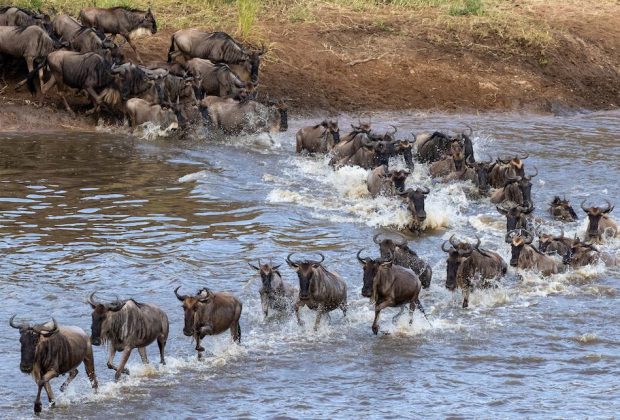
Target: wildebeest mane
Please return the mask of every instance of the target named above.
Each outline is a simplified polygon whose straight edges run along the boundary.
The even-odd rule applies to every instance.
[[[132,8],[128,6],[116,6],[109,9],[109,10],[113,11],[120,10],[133,13],[141,13],[146,14],[147,12],[143,10],[135,8]]]
[[[142,311],[145,305],[129,298],[124,304],[122,308],[116,312],[109,312],[108,318],[102,325],[101,338],[104,343],[110,342],[113,345],[119,343],[126,343],[128,338],[143,340],[148,333],[148,329]]]
[[[14,30],[15,33],[20,34],[24,32],[28,27],[29,26],[16,26]]]
[[[59,331],[58,331],[38,344],[36,348],[35,359],[34,364],[41,367],[43,372],[44,372],[57,363],[61,363],[68,358],[72,351],[71,344],[68,338]]]
[[[217,61],[221,61],[232,64],[239,63],[247,60],[248,56],[243,47],[229,35],[224,32],[214,32],[208,37],[208,41],[215,43],[210,49],[212,49],[219,45],[221,52],[221,57],[213,58]]]

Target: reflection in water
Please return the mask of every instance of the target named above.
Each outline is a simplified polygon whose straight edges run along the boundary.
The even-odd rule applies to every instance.
[[[95,348],[96,365],[102,389],[94,396],[83,373],[59,400],[54,416],[119,416],[131,412],[140,417],[175,417],[187,415],[320,417],[335,411],[341,417],[368,415],[379,417],[417,415],[485,417],[491,412],[504,416],[537,416],[551,412],[563,417],[611,415],[620,411],[613,395],[620,392],[618,344],[618,268],[591,266],[547,279],[527,272],[520,279],[512,269],[499,289],[472,293],[469,310],[460,309],[460,296],[445,291],[445,256],[438,247],[453,231],[463,237],[481,236],[483,245],[509,258],[509,250],[503,242],[504,222],[487,199],[472,199],[470,185],[433,183],[424,165],[418,165],[408,183],[431,188],[426,210],[433,225],[421,237],[412,237],[411,246],[434,267],[433,284],[421,297],[431,319],[432,327],[417,313],[412,328],[404,318],[393,326],[389,310],[380,325],[389,335],[371,336],[372,308],[360,295],[361,271],[354,255],[361,246],[373,250],[372,235],[384,228],[397,229],[407,223],[407,215],[397,198],[369,198],[364,189],[365,171],[348,167],[333,174],[321,158],[293,156],[294,132],[306,122],[299,120],[289,132],[272,139],[234,139],[235,144],[172,140],[146,141],[99,133],[31,136],[12,134],[0,138],[0,277],[7,304],[0,306],[0,319],[6,320],[13,314],[39,321],[53,315],[61,322],[90,329],[90,312],[84,297],[97,289],[101,298],[128,297],[157,304],[168,313],[171,323],[167,366],[141,366],[135,354],[130,361],[131,377],[116,385],[105,365],[105,348]],[[617,201],[620,190],[620,149],[616,136],[620,129],[618,112],[558,118],[516,115],[463,116],[411,114],[377,116],[379,132],[397,123],[400,132],[458,128],[461,121],[475,126],[477,154],[530,152],[527,164],[541,170],[533,188],[537,220],[543,228],[558,232],[560,226],[546,217],[546,205],[555,194],[566,194],[577,208],[580,199]],[[347,320],[337,311],[316,333],[312,331],[313,313],[304,311],[305,329],[286,317],[264,322],[257,294],[259,281],[246,262],[272,257],[279,264],[289,251],[311,252],[320,250],[326,254],[326,265],[346,277],[351,305]],[[192,343],[181,334],[182,311],[171,290],[179,284],[189,292],[203,285],[236,293],[244,303],[242,319],[243,345],[232,345],[228,334],[204,341],[212,357],[196,362]],[[0,409],[9,417],[29,415],[36,388],[30,378],[18,372],[19,356],[17,334],[6,326],[0,337],[0,349],[6,356],[0,364],[0,379],[11,384],[0,396]],[[567,234],[583,234],[586,223],[581,213],[581,221],[565,226]],[[620,240],[602,246],[607,253],[618,253]],[[296,275],[284,265],[282,275],[294,284]]]

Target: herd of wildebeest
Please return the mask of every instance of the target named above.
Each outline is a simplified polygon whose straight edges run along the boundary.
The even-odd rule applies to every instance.
[[[134,37],[157,31],[153,13],[124,8],[81,10],[80,22],[64,14],[51,18],[16,7],[0,8],[0,29],[0,54],[24,58],[30,72],[25,80],[35,89],[34,80],[38,74],[43,95],[56,83],[67,108],[72,112],[63,93],[67,87],[86,92],[96,113],[103,104],[113,111],[121,99],[133,126],[149,120],[162,125],[186,121],[187,108],[201,106],[214,126],[230,133],[287,130],[286,105],[256,102],[254,94],[262,50],[248,51],[224,32],[206,33],[191,29],[178,31],[172,36],[168,63],[148,67],[126,63],[110,35],[121,35],[135,50]],[[511,248],[510,266],[547,276],[601,261],[615,265],[615,257],[601,253],[595,244],[619,235],[618,226],[609,215],[614,207],[607,201],[605,207],[580,205],[589,220],[584,239],[546,233],[543,220],[533,218],[532,180],[539,172],[525,173],[526,154],[476,160],[470,132],[451,135],[440,132],[413,135],[412,139],[396,139],[397,127],[381,135],[374,132],[369,124],[360,122],[341,138],[338,121],[327,120],[299,130],[296,136],[296,153],[331,155],[331,167],[358,166],[370,171],[366,183],[370,196],[391,195],[401,198],[410,215],[409,233],[425,230],[425,198],[432,192],[427,187],[405,188],[416,162],[427,164],[431,176],[439,182],[471,181],[478,197],[487,197],[506,218],[506,242]],[[41,412],[41,392],[44,387],[52,405],[55,399],[49,381],[56,376],[70,374],[61,391],[77,376],[77,366],[83,362],[94,389],[98,388],[91,345],[108,344],[108,368],[116,370],[115,379],[129,373],[125,366],[133,349],[137,348],[144,363],[148,363],[145,347],[157,340],[161,364],[165,364],[164,351],[169,331],[168,315],[154,304],[140,303],[132,299],[101,302],[92,293],[87,300],[92,309],[91,337],[78,327],[59,326],[55,320],[42,324],[16,323],[13,315],[9,325],[20,330],[22,372],[31,373],[39,386],[34,411]],[[424,313],[419,297],[421,290],[430,287],[433,269],[409,246],[405,236],[377,235],[372,239],[378,246],[379,258],[364,256],[364,248],[356,253],[363,270],[361,294],[376,305],[372,331],[378,334],[380,312],[387,307],[400,307],[399,317],[408,305],[411,325],[416,307]],[[322,316],[338,308],[347,316],[347,285],[343,278],[325,266],[325,257],[293,259],[293,252],[284,261],[297,273],[299,288],[283,280],[278,266],[270,262],[249,265],[261,277],[260,300],[266,320],[271,312],[294,314],[302,325],[299,312],[303,305],[317,312],[314,328],[319,326]],[[173,292],[182,304],[184,315],[183,335],[194,338],[199,359],[205,351],[201,339],[230,330],[233,339],[240,343],[242,303],[230,293],[202,288],[196,294],[180,295],[178,286]],[[440,246],[447,255],[446,288],[463,290],[463,308],[468,307],[471,289],[495,287],[509,268],[499,253],[482,248],[479,237],[475,242],[460,240],[453,235]],[[579,219],[567,199],[556,196],[549,205],[549,216],[559,222],[573,222]],[[393,169],[394,158],[404,162],[407,169]],[[123,352],[119,365],[113,364],[116,351]]]

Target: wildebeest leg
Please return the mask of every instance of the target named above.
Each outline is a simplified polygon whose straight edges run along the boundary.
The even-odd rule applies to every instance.
[[[28,72],[29,73],[31,73],[33,71],[34,67],[34,57],[26,57],[25,59],[27,64]],[[40,80],[41,86],[42,88],[42,80]]]
[[[144,64],[136,47],[133,42],[130,38],[129,35],[121,34],[127,41],[134,51],[136,55],[136,57],[140,64]]]
[[[107,365],[108,368],[117,371],[118,369],[113,363],[116,351],[111,345],[109,349]],[[129,371],[128,369],[124,369],[123,373],[129,375]]]
[[[195,333],[195,337],[196,345],[195,350],[199,352],[199,358],[201,357],[200,353],[205,351],[205,348],[201,346],[200,342],[201,340],[200,331],[199,331]]]
[[[132,349],[128,347],[123,350],[119,364],[118,368],[116,371],[115,377],[115,381],[118,381],[123,373],[125,373],[125,366],[128,360],[132,350]],[[127,373],[128,375],[128,370]]]
[[[87,115],[89,115],[93,113],[98,112],[100,106],[101,100],[99,96],[92,87],[87,87],[86,90],[89,95],[90,96],[94,106],[92,110],[89,110],[84,113]]]
[[[317,310],[317,315],[315,321],[314,327],[314,331],[317,331],[320,323],[321,318],[324,312],[322,306],[318,306],[320,307]]]
[[[391,300],[387,300],[375,306],[375,316],[372,327],[372,330],[375,335],[378,334],[379,329],[378,320],[379,322],[380,311],[390,306],[393,306],[393,302]]]
[[[241,330],[239,321],[237,320],[233,326],[231,328],[231,335],[234,341],[238,343],[242,342],[241,341]]]
[[[299,301],[295,304],[294,308],[297,320],[299,325],[303,327],[304,323],[300,316],[299,311],[301,307],[305,305],[305,304],[300,301]]]
[[[409,325],[411,325],[413,324],[414,312],[416,307],[417,295],[416,298],[410,302],[409,309],[409,317],[410,315]],[[401,308],[404,309],[404,306]]]
[[[46,373],[41,379],[37,381],[38,391],[37,398],[34,405],[34,409],[35,413],[40,413],[42,408],[41,401],[41,392],[43,387],[45,387],[48,398],[51,404],[54,402],[54,398],[52,390],[48,383],[51,379],[58,376],[58,372],[51,370]]]
[[[85,367],[86,372],[89,379],[92,387],[96,392],[98,388],[98,384],[95,372],[94,364],[94,360],[92,348],[89,344],[83,363]]]
[[[60,390],[62,392],[64,392],[67,387],[78,374],[78,369],[74,369],[69,372],[69,375],[66,381],[61,385]]]
[[[471,287],[469,283],[470,282],[466,282],[464,286],[462,287],[463,295],[463,300],[462,307],[467,309],[468,305],[469,298],[470,292]]]
[[[142,347],[138,348],[139,353],[142,360],[143,364],[149,364],[149,363],[145,347]]]
[[[346,317],[347,315],[347,304],[348,303],[344,302],[339,305],[339,306],[342,311],[343,311],[343,316]]]
[[[166,344],[167,340],[165,336],[162,334],[158,336],[157,341],[158,346],[160,353],[160,362],[163,366],[166,364],[165,360],[164,351]]]
[[[403,306],[401,306],[398,314],[397,314],[392,318],[392,322],[395,323],[397,322],[400,317],[401,317],[405,310],[405,307]]]
[[[55,399],[53,391],[50,383],[48,382],[46,383],[45,383],[44,387],[48,396],[48,400],[51,407],[54,407],[55,405]]]

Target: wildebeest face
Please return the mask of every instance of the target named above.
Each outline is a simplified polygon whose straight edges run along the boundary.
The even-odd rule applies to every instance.
[[[614,208],[609,201],[606,200],[607,206],[606,208],[594,207],[590,207],[588,208],[584,206],[585,200],[581,204],[583,211],[587,214],[589,221],[587,229],[587,238],[599,238],[599,226],[601,219],[611,212]]]
[[[477,178],[477,182],[479,191],[485,193],[489,191],[490,187],[488,180],[489,173],[490,169],[490,165],[481,164],[477,164],[479,165],[475,165],[474,169],[476,173]]]
[[[250,53],[247,63],[247,70],[250,75],[250,81],[255,84],[258,83],[259,77],[259,68],[260,66],[262,53],[259,50],[254,52]]]
[[[553,240],[553,235],[543,234],[539,236],[539,244],[538,248],[540,252],[545,253],[546,253],[547,249],[552,242]]]
[[[425,201],[426,195],[431,191],[426,188],[422,189],[420,188],[415,189],[417,190],[409,189],[399,195],[406,196],[408,201],[407,205],[409,210],[413,214],[414,220],[418,220],[421,224],[426,218],[425,205]]]
[[[20,370],[24,373],[28,374],[32,372],[35,358],[36,347],[39,341],[40,335],[31,328],[21,328],[20,331],[21,357],[20,366]]]
[[[91,332],[91,343],[96,346],[99,346],[101,343],[101,335],[102,325],[107,316],[108,311],[104,304],[97,304],[94,308],[92,315]]]
[[[300,300],[305,300],[309,299],[310,295],[310,284],[311,280],[314,275],[315,269],[319,268],[320,264],[315,263],[311,262],[302,262],[295,268],[297,272],[299,280],[300,289],[299,296]]]
[[[447,261],[446,259],[447,266],[446,281],[445,285],[448,290],[454,291],[457,285],[457,281],[456,281],[458,269],[461,263],[461,257],[457,250],[453,249],[449,251]]]
[[[330,121],[328,124],[328,128],[330,133],[332,136],[334,143],[338,143],[340,140],[340,136],[338,124],[338,121]]]
[[[531,192],[532,184],[528,179],[524,178],[520,183],[520,187],[523,197],[523,204],[527,205],[532,203]]]
[[[404,191],[405,187],[405,182],[407,178],[410,174],[408,171],[398,170],[397,171],[393,171],[391,174],[391,178],[394,184],[394,186],[397,192],[401,192]]]
[[[374,279],[381,264],[381,261],[372,259],[368,257],[363,259],[360,255],[363,249],[357,252],[357,258],[362,266],[363,272],[363,279],[362,296],[369,298],[373,295],[372,294],[374,283]]]
[[[511,257],[510,264],[512,267],[516,267],[518,265],[518,261],[522,250],[525,244],[524,240],[520,236],[516,236],[518,237],[513,238],[511,245]]]
[[[570,204],[568,200],[562,199],[556,195],[553,200],[550,204],[550,214],[555,218],[560,220],[569,221],[573,221],[577,220],[577,216],[574,210]]]
[[[157,26],[155,18],[150,9],[149,8],[139,26],[147,29],[150,29],[151,33],[153,34],[157,33]]]
[[[275,273],[279,274],[277,270],[279,269],[280,265],[274,266],[270,264],[264,264],[260,265],[260,260],[258,266],[253,265],[249,263],[250,267],[258,271],[261,278],[263,290],[269,294],[272,290],[272,283]]]
[[[288,130],[288,108],[284,102],[280,102],[278,105],[278,109],[280,117],[280,124],[279,129],[282,133],[283,132]]]
[[[188,296],[183,301],[182,305],[184,312],[184,321],[183,334],[186,336],[192,336],[194,332],[194,316],[196,311],[199,304],[198,299],[194,297]]]

